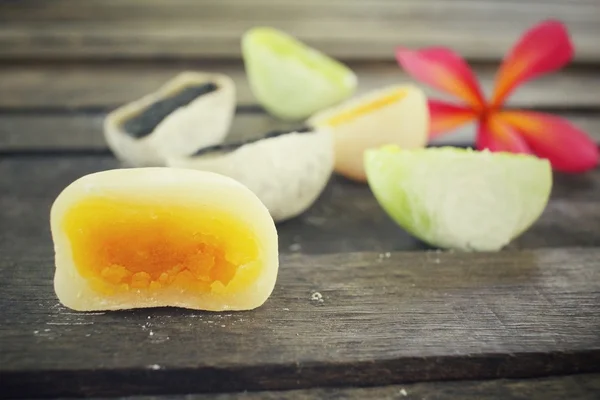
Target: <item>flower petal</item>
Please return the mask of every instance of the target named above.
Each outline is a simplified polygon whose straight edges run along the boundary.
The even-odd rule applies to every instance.
[[[510,125],[522,135],[530,147],[537,155],[550,161],[554,169],[565,172],[583,172],[596,167],[599,160],[599,152],[597,144],[581,130],[562,118],[547,114],[521,111],[505,111],[498,114],[498,117]]]
[[[506,152],[532,154],[531,150],[523,138],[508,124],[494,115],[489,118],[482,120],[478,128],[476,146],[478,150],[487,150],[495,152]]]
[[[415,78],[428,84],[438,89],[454,95],[465,101],[472,107],[478,110],[482,109],[485,102],[479,85],[473,73],[468,65],[461,57],[449,49],[438,47],[432,47],[416,51],[400,48],[396,48],[396,57],[399,64],[404,70]]]
[[[561,22],[553,20],[549,20],[541,23],[528,30],[505,58],[496,76],[495,89],[492,101],[492,106],[499,107],[513,90],[519,85],[534,78],[559,69],[565,65],[573,58],[574,50],[567,30]]]
[[[475,119],[478,114],[471,109],[461,106],[451,104],[438,100],[431,99],[428,101],[430,116],[430,137],[435,137],[441,134],[454,129]]]

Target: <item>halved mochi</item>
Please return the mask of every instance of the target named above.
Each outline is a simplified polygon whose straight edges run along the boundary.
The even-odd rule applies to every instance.
[[[55,200],[51,210],[51,230],[54,243],[56,267],[54,281],[55,291],[61,303],[70,308],[83,311],[125,309],[164,306],[172,306],[213,311],[253,309],[263,304],[270,295],[275,285],[278,269],[278,238],[274,222],[264,205],[249,189],[232,179],[214,173],[183,169],[154,167],[148,168],[110,170],[84,176],[66,187]]]
[[[533,225],[543,212],[548,202],[552,186],[552,170],[549,161],[532,155],[482,151],[449,147],[407,150],[392,145],[366,151],[365,162],[369,185],[377,200],[390,217],[408,232],[433,246],[464,251],[498,251]]]
[[[243,36],[241,46],[248,80],[253,94],[265,109],[275,117],[285,120],[303,120],[319,110],[335,105],[353,94],[357,86],[357,78],[354,72],[345,65],[321,52],[306,45],[288,34],[270,27],[256,27],[246,32]]]
[[[235,87],[231,78],[222,74],[195,72],[188,71],[180,74],[166,83],[156,91],[138,100],[123,106],[108,114],[104,122],[104,132],[107,143],[117,158],[127,165],[136,167],[151,166],[164,166],[166,157],[185,156],[194,153],[198,148],[220,143],[228,133],[235,110]]]
[[[195,169],[216,172],[230,177],[242,183],[255,193],[266,206],[274,220],[278,222],[295,217],[309,208],[321,194],[332,173],[334,159],[332,134],[326,129],[316,130],[308,128],[294,131],[276,131],[269,133],[262,138],[236,143],[213,146],[202,149],[192,156],[183,158],[170,158],[167,162],[169,166]]]
[[[317,127],[327,127],[331,129],[334,135],[335,151],[335,171],[351,179],[364,182],[366,178],[363,159],[365,150],[388,144],[395,144],[404,149],[410,149],[423,147],[427,144],[429,121],[429,112],[426,97],[420,89],[412,85],[395,85],[371,92],[349,100],[340,105],[316,114],[307,121],[309,125]]]

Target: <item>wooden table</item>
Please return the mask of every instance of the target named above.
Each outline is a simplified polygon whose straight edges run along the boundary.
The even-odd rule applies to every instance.
[[[578,177],[556,174],[551,202],[536,225],[498,254],[444,253],[428,247],[404,232],[385,215],[366,187],[334,176],[318,202],[302,216],[279,225],[281,266],[277,287],[268,302],[256,311],[220,314],[172,309],[90,313],[74,313],[59,304],[53,292],[53,250],[49,230],[49,208],[56,195],[70,182],[85,174],[119,166],[108,150],[100,130],[105,112],[152,91],[185,68],[228,73],[236,82],[239,105],[230,140],[292,125],[274,120],[262,112],[250,92],[239,57],[239,36],[249,27],[260,24],[279,26],[333,55],[345,59],[360,77],[359,92],[408,79],[393,62],[393,46],[448,45],[470,59],[486,90],[490,90],[499,58],[524,29],[547,15],[567,21],[579,52],[572,67],[523,87],[511,98],[510,106],[550,111],[574,121],[600,142],[600,4],[584,0],[456,1],[429,0],[396,2],[391,0],[301,1],[220,0],[208,1],[61,1],[2,1],[0,12],[0,397],[91,397],[146,395],[152,398],[193,393],[193,398],[246,399],[370,398],[375,399],[600,399],[600,169]],[[464,129],[436,144],[469,144],[473,141],[472,130]]]

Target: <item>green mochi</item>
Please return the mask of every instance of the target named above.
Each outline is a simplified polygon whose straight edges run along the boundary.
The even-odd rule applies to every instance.
[[[364,160],[368,183],[378,202],[391,218],[412,235],[435,247],[468,251],[497,251],[529,228],[540,217],[548,202],[552,186],[552,171],[549,161],[528,155],[471,150],[451,147],[403,150],[394,145],[366,151]]]
[[[246,32],[242,38],[242,52],[249,84],[254,96],[268,112],[279,119],[293,121],[306,119],[316,112],[337,104],[351,96],[356,90],[357,78],[353,71],[343,64],[314,49],[307,46],[284,32],[268,27],[257,27]]]

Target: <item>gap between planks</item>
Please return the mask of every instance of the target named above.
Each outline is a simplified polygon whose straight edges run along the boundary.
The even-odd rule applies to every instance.
[[[225,73],[231,76],[236,84],[238,108],[240,112],[234,119],[229,139],[259,135],[273,129],[298,127],[300,123],[288,123],[277,120],[261,112],[250,90],[242,65],[238,62],[228,63],[211,62],[147,65],[143,63],[73,64],[56,64],[0,66],[0,86],[5,89],[0,94],[0,152],[36,151],[107,151],[102,133],[102,119],[105,112],[151,92],[183,70],[191,69]],[[571,68],[529,83],[517,90],[510,99],[509,106],[552,111],[563,115],[585,130],[596,140],[600,140],[600,96],[600,77],[595,70],[587,68]],[[359,87],[357,95],[373,89],[410,80],[394,62],[356,63],[351,65],[359,77]],[[434,144],[473,144],[474,127],[467,126],[450,135],[435,140]],[[479,65],[475,68],[487,92],[491,92],[496,65]],[[440,95],[430,89],[424,88],[429,95]],[[77,113],[71,111],[86,111]]]
[[[374,250],[379,252],[422,250],[429,248],[404,231],[387,216],[374,198],[367,185],[355,183],[334,175],[325,189],[314,204],[304,213],[297,218],[278,224],[280,253],[322,254]],[[92,155],[79,153],[67,154],[22,154],[18,156],[4,156],[0,161],[0,207],[0,226],[11,227],[0,231],[0,247],[10,249],[15,259],[22,254],[52,249],[48,228],[49,209],[56,196],[70,183],[86,174],[120,167],[119,163],[110,154]],[[575,175],[555,174],[550,201],[540,219],[528,230],[509,245],[510,250],[569,246],[600,247],[600,214],[597,209],[600,196],[600,168],[585,174]]]
[[[159,63],[69,63],[0,65],[0,109],[5,111],[34,109],[66,110],[89,109],[107,111],[134,100],[156,90],[164,83],[184,70],[194,70],[225,73],[235,81],[237,104],[241,106],[255,106],[257,102],[249,87],[243,64],[238,62],[197,61],[193,62]],[[541,109],[570,110],[600,110],[600,76],[595,68],[572,67],[529,82],[518,88],[508,100],[507,106]],[[415,83],[393,60],[383,62],[365,62],[348,64],[358,75],[358,89],[356,95],[392,84]],[[490,95],[498,65],[475,64],[474,69],[481,82],[485,93]],[[449,100],[457,100],[416,82],[424,89],[427,95]]]
[[[103,127],[104,113],[52,113],[38,114],[34,112],[22,113],[8,113],[0,114],[0,154],[47,152],[102,152],[107,153],[109,150],[103,134]],[[302,126],[302,122],[297,123],[280,121],[264,113],[258,112],[244,112],[235,114],[226,142],[234,142],[240,140],[260,137],[269,131],[283,129],[296,129]],[[594,141],[600,144],[600,114],[578,113],[554,113],[565,118],[588,133]],[[473,146],[475,138],[475,124],[468,124],[460,128],[432,140],[431,145],[446,145]]]
[[[597,400],[600,392],[600,374],[581,374],[575,375],[534,379],[524,379],[500,380],[427,382],[364,388],[355,387],[351,388],[319,388],[299,390],[279,391],[269,391],[217,394],[188,394],[180,396],[139,396],[122,398],[118,400],[259,400],[300,400],[329,399],[362,400],[366,399],[385,400],[423,400],[427,399],[444,400],[541,400],[558,399],[581,400]]]
[[[600,287],[600,249],[549,249],[530,251],[489,253],[409,252],[384,255],[372,252],[323,255],[282,255],[280,274],[274,294],[264,306],[250,312],[214,313],[167,308],[76,315],[58,304],[52,290],[53,259],[50,253],[21,255],[18,264],[11,262],[11,248],[4,250],[0,262],[3,318],[6,322],[0,326],[0,390],[9,397],[121,395],[276,390],[334,386],[383,385],[432,380],[522,378],[600,371],[600,341],[598,311]]]
[[[30,0],[17,2],[1,2],[0,7],[0,59],[28,59],[61,58],[67,59],[164,58],[180,59],[202,56],[240,58],[240,36],[252,26],[265,25],[283,29],[332,56],[356,59],[391,58],[396,46],[418,47],[425,46],[449,46],[470,59],[500,59],[525,30],[544,18],[556,18],[566,22],[577,48],[576,60],[580,62],[599,62],[600,53],[596,38],[600,36],[599,11],[596,2],[584,0],[559,1],[555,0],[524,0],[520,1],[464,0],[460,1],[422,0],[391,1],[387,0],[354,0],[336,1],[208,0],[201,2],[182,0],[168,2],[150,1],[141,5],[133,0],[106,1],[90,0],[86,1],[62,0],[47,2]]]

